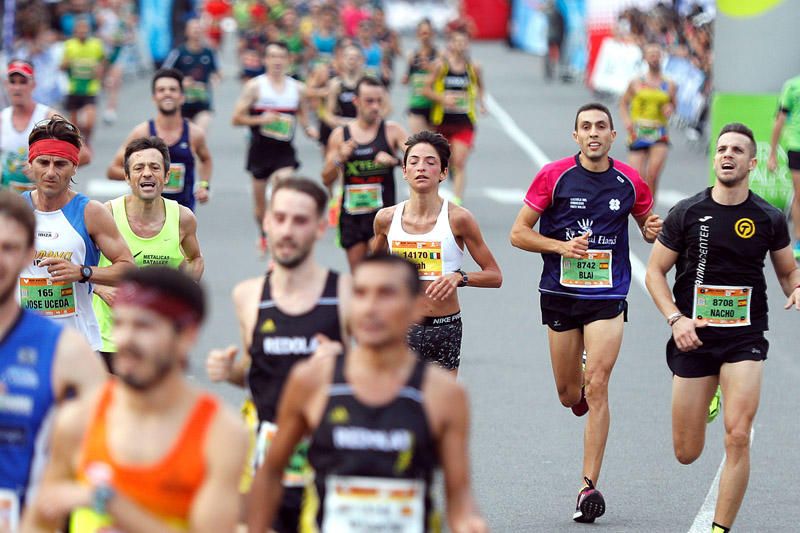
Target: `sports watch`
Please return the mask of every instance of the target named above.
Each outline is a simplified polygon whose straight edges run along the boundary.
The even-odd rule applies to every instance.
[[[81,283],[86,283],[92,277],[93,273],[91,266],[85,265],[83,265],[80,270],[81,276],[82,276],[80,280],[78,281]]]
[[[458,287],[463,287],[467,286],[469,279],[467,273],[460,269],[458,269],[453,272],[460,274],[462,278],[460,282],[458,283]]]
[[[110,501],[116,494],[114,488],[107,484],[101,484],[103,485],[96,486],[92,494],[92,509],[98,514],[103,515],[108,512],[108,505]]]

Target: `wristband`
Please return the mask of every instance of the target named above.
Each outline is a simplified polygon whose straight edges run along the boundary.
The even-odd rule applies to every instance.
[[[454,271],[454,273],[460,274],[462,279],[458,282],[458,287],[464,287],[468,285],[468,276],[463,270],[459,269]]]
[[[115,496],[115,491],[110,485],[104,484],[96,487],[95,488],[92,495],[92,508],[97,514],[102,515],[107,514],[109,501]]]
[[[204,180],[202,181],[200,181],[199,184],[200,188],[207,189],[205,190],[210,190],[210,185],[208,181]]]
[[[685,315],[679,311],[677,312],[672,314],[668,317],[667,318],[667,322],[670,327],[672,327],[679,319],[684,317]]]

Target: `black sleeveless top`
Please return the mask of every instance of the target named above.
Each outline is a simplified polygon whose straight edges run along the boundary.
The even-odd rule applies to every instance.
[[[345,83],[344,79],[340,78],[341,84],[341,88],[338,96],[337,97],[337,104],[335,110],[335,115],[340,117],[351,118],[356,118],[357,111],[353,102],[356,94],[356,85],[350,86]]]
[[[289,315],[281,311],[271,297],[270,274],[266,275],[261,302],[249,352],[252,361],[248,374],[248,383],[258,414],[259,420],[274,422],[276,418],[278,403],[285,383],[294,364],[311,356],[319,345],[314,337],[320,333],[335,341],[342,342],[338,308],[338,273],[329,270],[322,294],[316,304],[309,312],[299,315]]]
[[[371,483],[395,483],[399,480],[412,480],[421,489],[417,495],[422,504],[419,508],[419,520],[423,521],[423,531],[436,530],[437,516],[433,511],[430,491],[433,473],[439,464],[438,450],[430,428],[423,404],[422,383],[427,364],[418,360],[408,381],[395,398],[383,406],[373,407],[359,402],[344,375],[346,354],[336,359],[333,380],[328,393],[328,401],[319,425],[312,434],[308,457],[315,474],[315,486],[318,498],[309,498],[309,505],[317,505],[317,522],[320,527],[325,523],[328,510],[344,509],[347,514],[347,501],[341,506],[325,498],[338,498],[346,486],[354,493],[368,491]],[[360,521],[361,530],[369,530],[369,522]],[[335,494],[328,494],[328,488],[335,489]],[[341,519],[334,522],[341,527]]]
[[[372,141],[366,144],[358,144],[344,165],[343,169],[345,193],[342,200],[346,202],[348,186],[355,186],[371,184],[381,184],[382,207],[396,205],[396,195],[394,175],[394,167],[379,165],[372,160],[381,151],[394,155],[386,135],[385,121],[381,120],[376,136]],[[345,142],[351,139],[349,125],[343,127],[343,138]],[[350,214],[345,207],[341,215]]]

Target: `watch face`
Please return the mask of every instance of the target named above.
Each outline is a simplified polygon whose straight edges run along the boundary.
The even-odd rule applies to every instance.
[[[90,266],[85,266],[81,268],[81,273],[84,278],[90,278],[92,274],[92,270]]]

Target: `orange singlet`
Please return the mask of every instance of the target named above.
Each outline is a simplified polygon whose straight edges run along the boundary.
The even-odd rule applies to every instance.
[[[188,529],[189,512],[194,498],[204,480],[206,460],[204,448],[206,434],[219,407],[218,399],[206,394],[200,395],[172,447],[161,459],[150,465],[131,465],[123,464],[114,459],[112,451],[108,447],[107,414],[115,388],[115,381],[111,380],[104,386],[81,448],[78,466],[78,477],[81,482],[88,483],[95,476],[108,476],[115,491],[130,499],[138,505],[176,527]],[[114,525],[110,517],[99,515],[90,509],[82,508],[73,513],[71,531],[78,533],[94,533]]]

